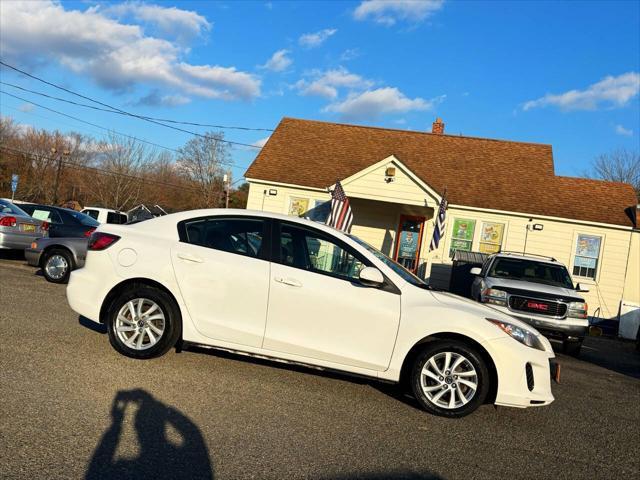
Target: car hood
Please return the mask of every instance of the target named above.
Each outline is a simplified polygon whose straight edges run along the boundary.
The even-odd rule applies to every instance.
[[[519,294],[526,293],[530,295],[534,293],[540,293],[545,297],[549,296],[571,300],[580,301],[584,302],[584,299],[578,295],[574,289],[567,288],[526,281],[507,279],[493,277],[489,277],[485,280],[488,287],[501,289],[511,293],[517,293]]]
[[[508,322],[512,324],[535,332],[540,338],[541,334],[535,328],[516,318],[501,312],[489,306],[475,302],[469,299],[446,292],[432,291],[431,294],[437,301],[449,307],[465,311],[478,319],[478,321],[483,321],[487,317]]]

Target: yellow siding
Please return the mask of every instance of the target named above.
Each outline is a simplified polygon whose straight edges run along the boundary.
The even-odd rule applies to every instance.
[[[624,289],[624,297],[625,302],[631,303],[636,305],[640,305],[640,231],[637,230],[631,233],[631,241],[629,251],[629,258]]]

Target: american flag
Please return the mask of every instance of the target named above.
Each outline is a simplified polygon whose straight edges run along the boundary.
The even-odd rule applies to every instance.
[[[446,198],[446,189],[440,203],[437,216],[432,239],[430,245],[429,250],[430,252],[437,249],[439,245],[440,241],[444,235],[445,227],[446,211],[448,204]]]
[[[349,201],[340,182],[338,180],[332,192],[331,211],[326,224],[347,233],[350,232],[353,220],[353,216]]]

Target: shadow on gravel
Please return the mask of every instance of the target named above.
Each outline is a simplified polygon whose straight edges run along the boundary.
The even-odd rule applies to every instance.
[[[321,477],[317,480],[444,480],[444,478],[432,473],[425,473],[405,472],[400,471],[396,472],[390,472],[367,474],[356,474],[358,473],[344,475],[335,477]]]
[[[107,329],[106,325],[94,322],[87,318],[83,316],[79,316],[78,321],[80,325],[88,329],[101,334],[107,334]]]
[[[119,391],[114,398],[111,411],[112,424],[103,435],[94,453],[85,476],[85,480],[110,479],[179,479],[212,480],[214,477],[207,447],[199,428],[187,417],[174,408],[161,403],[144,390],[137,389],[128,391]],[[137,456],[130,458],[117,458],[116,454],[121,435],[125,413],[128,408],[135,409],[134,425],[138,441]],[[168,427],[172,430],[173,435],[168,436]]]

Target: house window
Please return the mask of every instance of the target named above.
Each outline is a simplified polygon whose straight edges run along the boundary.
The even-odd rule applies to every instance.
[[[470,251],[471,252],[475,226],[475,220],[472,220],[456,218],[453,224],[452,238],[450,248],[450,257],[453,257],[455,250]]]
[[[598,266],[599,257],[601,242],[601,237],[579,234],[577,240],[574,261],[573,274],[577,276],[595,279]]]
[[[309,208],[309,199],[307,198],[294,197],[290,197],[289,205],[288,214],[293,216],[302,217],[304,216],[305,212],[307,212]]]
[[[481,253],[492,254],[500,251],[504,232],[504,224],[500,223],[487,222],[483,222],[480,237],[479,250]]]

